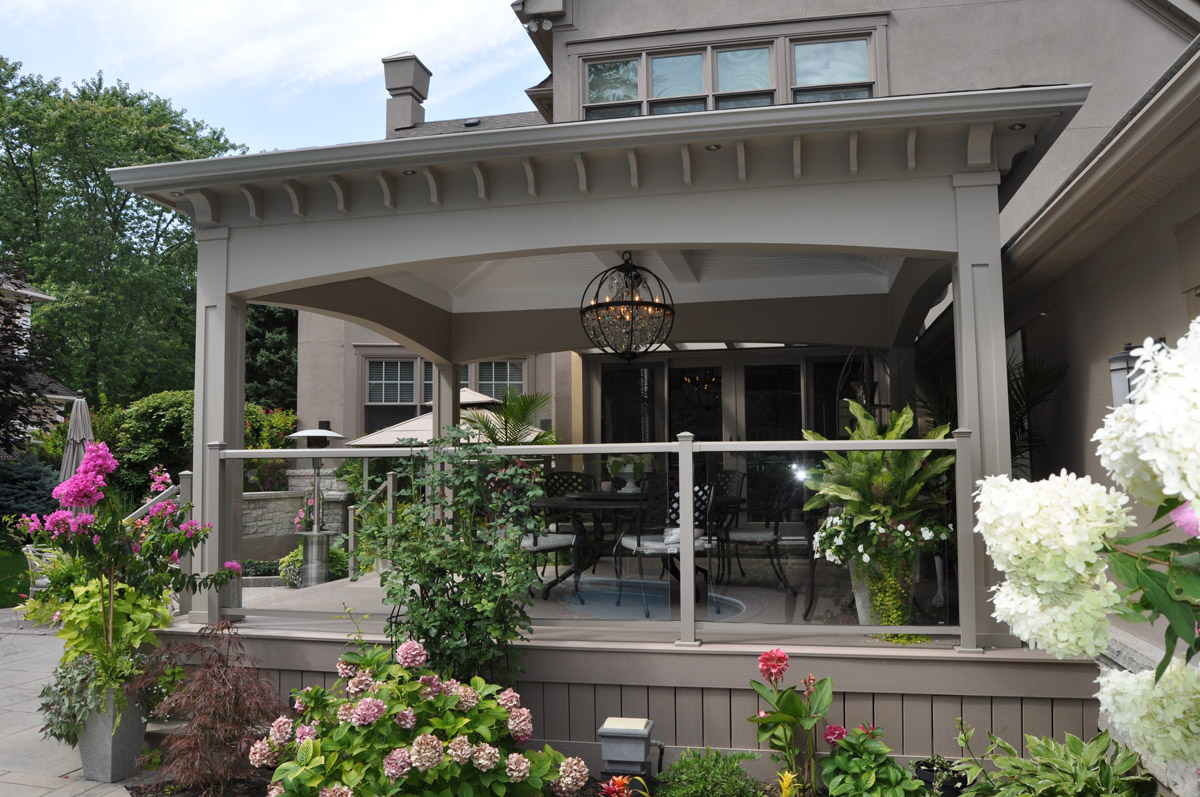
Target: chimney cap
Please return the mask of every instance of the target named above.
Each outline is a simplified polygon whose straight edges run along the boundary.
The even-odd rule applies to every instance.
[[[383,58],[386,90],[394,97],[407,95],[415,97],[418,103],[423,102],[428,97],[429,81],[432,73],[414,53],[406,51]]]

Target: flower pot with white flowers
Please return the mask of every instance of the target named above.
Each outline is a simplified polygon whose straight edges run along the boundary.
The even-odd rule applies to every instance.
[[[932,450],[871,450],[828,453],[821,466],[810,471],[805,485],[815,493],[803,508],[807,511],[828,508],[831,513],[814,536],[814,554],[848,567],[855,590],[857,612],[861,625],[908,625],[911,616],[914,560],[918,553],[952,538],[952,527],[936,522],[948,500],[944,474],[954,465],[954,454],[934,456]],[[848,430],[851,440],[903,440],[914,424],[912,407],[890,413],[887,429],[881,433],[874,417],[861,404],[846,399],[856,425]],[[939,440],[948,436],[948,424],[929,431],[922,439]],[[803,435],[809,441],[825,441],[819,434],[806,430]]]

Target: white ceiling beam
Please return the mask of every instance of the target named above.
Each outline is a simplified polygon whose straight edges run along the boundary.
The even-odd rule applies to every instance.
[[[683,284],[690,284],[699,282],[697,270],[682,250],[658,250],[658,255],[676,282]]]
[[[509,259],[494,259],[484,261],[474,270],[451,289],[450,294],[458,294],[480,281],[485,277],[492,273],[505,264],[509,262]]]

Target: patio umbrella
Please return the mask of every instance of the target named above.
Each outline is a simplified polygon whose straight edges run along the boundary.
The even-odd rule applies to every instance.
[[[65,481],[73,475],[78,468],[84,456],[86,443],[92,441],[93,437],[89,408],[82,392],[78,392],[72,405],[60,472],[60,482]]]

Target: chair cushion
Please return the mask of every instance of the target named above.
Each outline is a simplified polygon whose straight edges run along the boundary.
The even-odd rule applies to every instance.
[[[665,557],[678,552],[680,546],[676,543],[668,544],[664,541],[663,535],[642,535],[639,547],[637,537],[628,535],[621,538],[620,543],[623,548],[636,554],[653,557]],[[695,542],[695,550],[700,551],[707,550],[707,538],[698,538]]]
[[[773,542],[775,538],[774,534],[771,530],[763,529],[756,530],[750,529],[731,529],[726,535],[729,542],[744,544],[767,544]]]
[[[542,552],[573,547],[575,540],[575,535],[571,534],[550,532],[536,535],[536,540],[533,534],[524,534],[521,543],[523,550]]]

